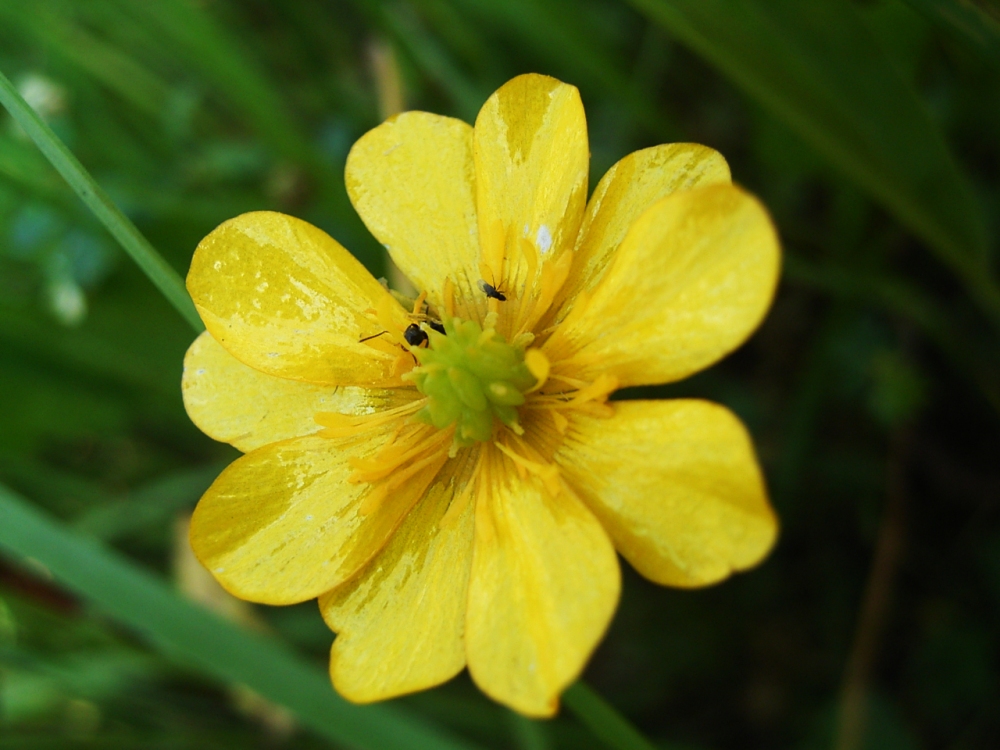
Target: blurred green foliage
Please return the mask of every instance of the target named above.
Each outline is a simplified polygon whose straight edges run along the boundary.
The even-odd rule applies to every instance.
[[[899,523],[903,549],[892,573],[872,667],[864,748],[989,748],[1000,746],[1000,302],[997,278],[1000,188],[1000,9],[986,0],[630,0],[344,0],[156,0],[0,0],[0,68],[181,275],[197,242],[220,222],[244,211],[267,208],[293,213],[329,231],[380,276],[384,257],[348,203],[341,175],[348,148],[380,118],[371,58],[374,45],[390,45],[400,68],[406,106],[472,119],[488,93],[519,72],[544,72],[579,86],[588,112],[593,183],[619,158],[635,149],[674,139],[706,143],[728,157],[736,180],[762,197],[776,219],[785,246],[785,277],[774,308],[755,338],[726,361],[689,381],[632,395],[695,395],[725,402],[744,418],[754,434],[783,525],[782,542],[761,568],[703,592],[661,590],[627,570],[621,609],[587,673],[589,682],[661,746],[672,748],[828,748],[835,742],[840,693],[877,544],[889,522]],[[21,130],[3,115],[0,132],[0,480],[86,537],[102,539],[139,565],[171,576],[174,521],[236,452],[201,435],[186,418],[179,394],[180,367],[193,333],[87,211]],[[323,747],[329,743],[306,729],[284,729],[219,685],[176,663],[30,566],[0,563],[0,743],[4,748]],[[460,678],[440,689],[401,700],[399,706],[483,747],[568,748],[593,746],[596,741],[570,714],[539,726],[513,718]],[[322,668],[331,638],[313,605],[255,611],[262,624]],[[903,508],[899,522],[883,511],[892,492]]]

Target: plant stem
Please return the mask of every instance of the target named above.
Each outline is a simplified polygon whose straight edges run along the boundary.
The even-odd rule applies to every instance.
[[[551,745],[545,731],[545,727],[543,723],[523,716],[514,711],[509,711],[508,713],[512,735],[518,750],[550,750]]]
[[[563,693],[563,700],[567,708],[575,714],[578,719],[606,743],[610,747],[619,750],[654,750],[654,745],[645,737],[615,708],[608,703],[597,693],[582,681],[577,681]]]
[[[118,208],[82,165],[38,114],[27,104],[10,81],[0,71],[0,103],[27,134],[80,198],[122,246],[127,253],[166,298],[199,334],[205,329],[180,276],[151,245],[135,226]]]
[[[891,604],[893,586],[903,552],[905,491],[905,467],[908,438],[905,429],[892,434],[887,472],[887,500],[877,539],[874,557],[842,686],[834,746],[835,750],[857,750],[863,746],[868,710],[868,693],[879,645]]]

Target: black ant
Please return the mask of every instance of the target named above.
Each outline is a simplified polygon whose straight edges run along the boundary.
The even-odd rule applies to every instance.
[[[412,323],[403,331],[403,336],[408,345],[412,347],[423,347],[427,346],[429,339],[428,335],[417,323]],[[445,327],[439,322],[435,321],[428,321],[428,326],[433,330],[443,335],[446,335]],[[361,339],[360,338],[359,343],[367,341],[378,337],[388,332],[382,331],[378,333]]]
[[[494,299],[502,302],[507,301],[506,293],[495,286],[481,279],[478,283],[479,288],[483,291],[487,298]]]
[[[419,325],[415,323],[411,323],[404,331],[403,336],[409,346],[414,347],[427,347],[429,338],[427,333],[421,329]]]

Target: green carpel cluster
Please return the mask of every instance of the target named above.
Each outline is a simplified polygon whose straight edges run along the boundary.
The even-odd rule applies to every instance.
[[[494,417],[515,430],[519,430],[517,407],[525,402],[524,393],[537,382],[524,363],[524,350],[510,344],[490,326],[484,329],[474,321],[449,319],[444,321],[445,334],[428,329],[429,347],[412,349],[420,364],[407,375],[428,399],[427,405],[417,413],[416,418],[439,429],[455,424],[455,444],[461,447],[492,438]]]

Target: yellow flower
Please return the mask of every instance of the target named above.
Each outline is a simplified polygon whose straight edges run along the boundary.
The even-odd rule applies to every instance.
[[[723,407],[699,400],[607,402],[616,388],[676,381],[712,364],[739,345],[757,327],[773,297],[780,253],[772,223],[758,201],[731,183],[728,165],[716,151],[693,143],[658,146],[630,154],[608,171],[587,203],[588,145],[584,113],[577,89],[545,76],[525,75],[508,82],[485,103],[474,126],[422,111],[400,114],[364,135],[350,152],[345,175],[351,200],[366,224],[422,295],[404,306],[331,237],[303,221],[267,211],[239,216],[215,229],[198,247],[186,282],[207,328],[186,355],[183,389],[189,415],[204,432],[245,452],[209,488],[194,514],[190,539],[197,556],[228,591],[243,599],[280,606],[318,597],[322,615],[336,633],[329,668],[338,692],[356,702],[374,701],[438,685],[465,668],[489,696],[529,716],[552,716],[561,691],[577,677],[613,615],[621,586],[616,550],[643,575],[660,584],[684,587],[709,585],[760,561],[778,532],[750,439],[738,419]]]

